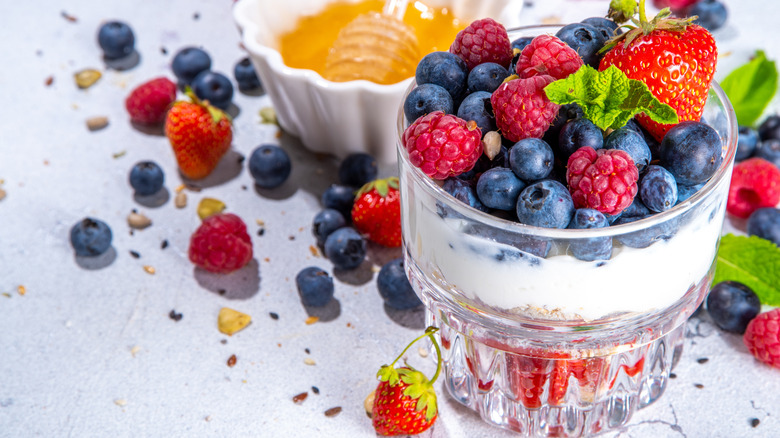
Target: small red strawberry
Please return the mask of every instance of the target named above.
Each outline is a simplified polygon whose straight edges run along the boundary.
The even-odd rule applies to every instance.
[[[232,129],[229,117],[222,111],[200,100],[188,88],[187,93],[191,101],[177,101],[168,112],[165,125],[165,132],[171,145],[181,172],[186,177],[192,179],[202,179],[210,174],[230,147],[232,139]]]
[[[154,125],[162,123],[165,119],[168,110],[175,100],[177,92],[176,86],[172,81],[165,77],[160,77],[144,83],[135,88],[125,100],[125,106],[130,116],[132,122],[149,125]]]
[[[375,180],[366,184],[358,191],[352,208],[351,215],[354,227],[371,241],[387,247],[399,247],[402,242],[400,212],[400,202],[398,186],[399,182],[397,177]]]
[[[662,102],[670,105],[677,113],[679,122],[700,120],[708,94],[708,90],[713,78],[717,61],[717,50],[713,36],[703,27],[691,23],[693,19],[679,19],[667,18],[670,13],[668,9],[661,11],[656,17],[649,21],[645,18],[644,6],[645,0],[639,0],[639,20],[634,20],[636,27],[612,40],[610,44],[615,44],[602,58],[599,69],[604,70],[611,65],[615,65],[630,78],[644,82],[655,97]],[[644,114],[638,114],[637,119],[641,125],[651,133],[656,140],[660,141],[673,124],[659,124]]]
[[[382,366],[376,375],[380,381],[375,391],[375,395],[372,411],[372,423],[377,433],[384,436],[407,435],[416,435],[430,428],[436,420],[438,415],[437,400],[433,385],[441,370],[441,355],[439,347],[433,335],[438,329],[434,327],[428,327],[424,334],[412,341],[391,364]],[[437,369],[432,379],[428,380],[424,374],[408,366],[395,368],[395,364],[414,343],[426,336],[430,338],[437,352]]]

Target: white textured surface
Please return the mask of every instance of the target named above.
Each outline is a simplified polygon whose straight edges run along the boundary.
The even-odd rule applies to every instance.
[[[181,183],[165,137],[140,133],[129,125],[122,103],[131,88],[152,77],[170,74],[168,65],[175,51],[187,45],[201,45],[212,54],[214,69],[228,73],[243,55],[228,1],[174,0],[158,2],[43,0],[35,2],[4,2],[0,10],[1,92],[4,102],[0,110],[0,178],[8,195],[0,204],[0,290],[12,296],[0,296],[0,437],[176,436],[374,437],[362,407],[363,397],[375,386],[374,372],[420,332],[397,323],[414,324],[414,316],[386,313],[377,294],[369,262],[352,274],[337,273],[338,317],[329,322],[304,325],[307,313],[298,300],[291,278],[302,268],[315,263],[331,271],[329,261],[310,255],[310,224],[323,190],[334,180],[335,161],[314,157],[288,136],[280,139],[293,155],[295,168],[291,182],[273,192],[255,192],[249,174],[227,162],[201,193],[189,192],[189,207],[178,211],[171,200],[154,209],[135,202],[126,179],[133,162],[152,158],[166,169],[166,187],[171,193]],[[624,431],[606,437],[773,437],[780,428],[780,372],[755,363],[737,336],[723,334],[705,321],[695,320],[673,383],[658,403],[638,413]],[[185,257],[188,238],[198,222],[194,206],[204,196],[220,198],[248,223],[255,247],[255,263],[239,277],[220,279],[196,273]],[[746,59],[754,48],[765,48],[770,58],[780,59],[780,43],[775,22],[780,13],[777,2],[728,1],[731,11],[728,27],[715,34],[724,56],[718,78]],[[128,72],[107,71],[94,88],[77,90],[71,75],[82,68],[104,68],[94,37],[102,19],[126,19],[135,30],[142,63]],[[87,214],[101,218],[112,226],[117,260],[101,270],[86,270],[76,263],[66,235],[71,225]],[[247,155],[261,142],[277,142],[275,127],[259,124],[258,110],[269,104],[268,98],[237,95],[235,102],[242,112],[235,120],[234,152]],[[512,437],[487,425],[451,400],[439,385],[442,408],[440,421],[425,437]],[[523,25],[554,15],[567,22],[602,12],[606,1],[538,0],[524,10]],[[216,315],[223,305],[245,311],[255,319],[247,329],[229,338],[216,331]],[[124,219],[133,207],[153,218],[153,226],[130,236]],[[83,125],[86,117],[107,114],[111,124],[104,130],[90,134]],[[380,263],[399,252],[371,250],[372,258]],[[433,365],[411,352],[409,360],[430,372]],[[337,417],[326,418],[322,412],[337,405],[344,409]],[[307,390],[310,396],[301,404],[294,404],[291,397]],[[265,220],[265,236],[257,237],[255,219]],[[172,308],[184,315],[178,323],[167,317]],[[61,10],[78,17],[76,23],[62,19]],[[239,359],[232,369],[225,365],[231,353]],[[155,276],[142,271],[146,264],[156,267]],[[16,294],[18,285],[26,286],[26,296]],[[750,427],[751,417],[761,420],[757,428]],[[50,88],[43,85],[49,75],[55,79]],[[139,251],[141,259],[131,258],[129,250]],[[280,314],[279,321],[268,317],[270,311]],[[309,356],[317,365],[303,364]],[[164,238],[171,246],[160,250]]]

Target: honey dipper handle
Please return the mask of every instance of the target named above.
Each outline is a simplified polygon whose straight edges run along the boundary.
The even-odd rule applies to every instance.
[[[408,0],[386,0],[383,10],[383,14],[395,17],[397,19],[402,21],[408,4]]]

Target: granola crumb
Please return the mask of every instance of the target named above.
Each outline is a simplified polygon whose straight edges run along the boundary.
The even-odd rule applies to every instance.
[[[299,394],[298,394],[293,397],[293,402],[297,404],[301,404],[308,396],[308,392],[303,392]]]
[[[333,417],[339,414],[342,410],[341,406],[336,406],[325,411],[324,414],[327,417]]]

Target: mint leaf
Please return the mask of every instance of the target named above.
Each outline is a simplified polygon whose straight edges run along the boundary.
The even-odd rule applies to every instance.
[[[763,51],[758,50],[752,60],[732,71],[720,84],[734,108],[739,125],[746,126],[753,126],[760,117],[765,109],[776,93],[778,82],[778,72],[774,61],[769,61]]]
[[[725,281],[736,281],[744,284],[753,290],[758,296],[762,304],[773,306],[780,306],[780,248],[772,242],[755,236],[738,236],[731,234],[727,234],[721,237],[717,258],[716,269],[713,284]]]
[[[643,82],[628,78],[623,72],[613,65],[600,72],[586,64],[576,72],[563,79],[551,83],[543,90],[551,101],[561,105],[575,102],[582,107],[585,116],[601,129],[617,129],[623,126],[637,113],[643,112],[656,122],[666,124],[677,123],[678,119],[674,109],[655,98]]]

